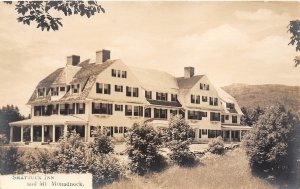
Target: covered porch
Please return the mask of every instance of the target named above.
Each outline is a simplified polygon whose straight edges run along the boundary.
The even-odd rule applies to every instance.
[[[51,115],[53,116],[36,117],[26,120],[15,122],[10,123],[10,143],[20,143],[24,144],[35,143],[42,143],[46,144],[58,142],[61,137],[66,136],[68,131],[74,130],[79,133],[83,141],[88,141],[88,122],[80,118],[73,116],[65,116]]]
[[[251,127],[247,126],[243,126],[229,125],[223,125],[221,126],[222,130],[222,137],[225,142],[240,142],[243,137],[247,132],[251,130]]]

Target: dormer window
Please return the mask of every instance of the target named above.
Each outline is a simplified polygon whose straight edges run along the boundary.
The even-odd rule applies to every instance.
[[[152,91],[145,91],[145,98],[148,99],[152,99]]]
[[[39,88],[37,92],[38,96],[38,97],[42,97],[45,96],[45,88]]]
[[[156,100],[168,101],[166,100],[168,100],[167,96],[168,98],[168,93],[161,93],[157,92],[156,95]]]
[[[234,109],[235,107],[234,103],[226,103],[226,108],[229,109]]]
[[[72,85],[73,94],[74,93],[79,93],[80,85],[81,84],[76,84],[78,85]]]
[[[60,91],[63,92],[65,91],[65,87],[60,87]]]
[[[176,102],[177,100],[177,94],[171,94],[171,100],[172,102]]]
[[[59,94],[59,88],[57,87],[52,87],[51,90],[51,96],[58,96]]]

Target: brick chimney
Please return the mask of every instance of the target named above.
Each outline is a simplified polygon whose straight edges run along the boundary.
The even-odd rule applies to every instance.
[[[71,65],[76,66],[80,61],[80,56],[76,55],[70,55],[72,56],[67,56],[67,64],[65,65]]]
[[[194,76],[194,67],[184,67],[184,78],[190,78]]]
[[[108,60],[110,59],[110,51],[108,50],[103,50],[105,49],[98,51],[96,53],[96,63],[103,63]]]

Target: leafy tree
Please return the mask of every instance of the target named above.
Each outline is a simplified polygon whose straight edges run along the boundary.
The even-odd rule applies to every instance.
[[[9,123],[12,122],[22,120],[24,119],[24,116],[21,115],[19,111],[18,107],[11,105],[6,105],[8,106],[3,106],[0,110],[0,134],[5,134],[7,140],[5,141],[9,141],[10,139],[10,130]]]
[[[139,124],[135,123],[128,133],[127,140],[128,147],[127,151],[129,156],[130,161],[130,169],[134,172],[140,175],[143,175],[148,172],[159,169],[164,161],[163,157],[158,153],[159,148],[162,143],[161,137],[157,131],[148,123]]]
[[[288,26],[288,32],[290,32],[292,36],[290,37],[290,41],[289,45],[295,45],[296,47],[296,51],[300,51],[300,20],[294,20],[289,22],[291,23]],[[294,59],[295,63],[295,67],[297,67],[300,63],[300,56],[296,56]]]
[[[220,155],[224,154],[225,150],[224,146],[224,142],[221,136],[217,136],[219,137],[215,138],[209,142],[208,147],[208,151],[214,154],[216,154]]]
[[[188,166],[192,165],[196,163],[194,154],[190,151],[189,146],[191,144],[192,140],[191,133],[193,133],[193,131],[188,124],[187,124],[182,116],[176,115],[178,116],[172,116],[169,122],[169,126],[165,131],[166,139],[166,143],[168,147],[171,151],[170,158],[173,162],[181,166]]]
[[[242,125],[253,126],[257,121],[259,117],[259,116],[263,114],[264,110],[262,109],[258,106],[257,108],[250,108],[242,107],[241,109],[244,115],[241,118],[241,123]]]
[[[247,154],[249,158],[251,168],[254,172],[264,176],[263,173],[272,174],[275,176],[288,170],[288,148],[291,140],[291,136],[294,125],[294,119],[292,115],[286,112],[283,106],[273,106],[266,109],[265,113],[259,117],[257,123],[255,123],[252,130],[244,137],[243,144],[245,148]]]
[[[62,13],[66,16],[76,15],[85,16],[89,18],[97,13],[105,13],[105,9],[95,1],[84,1],[80,0],[78,1],[72,0],[70,1],[19,1],[15,2],[9,1],[5,1],[5,3],[10,4],[14,4],[17,14],[20,16],[17,18],[18,22],[21,22],[26,25],[30,25],[33,22],[37,24],[37,28],[40,28],[43,32],[45,28],[47,31],[51,30],[55,31],[64,25],[61,22],[62,18],[53,16],[54,12]]]
[[[112,152],[113,152],[114,147],[113,146],[110,137],[106,135],[106,130],[102,131],[100,128],[98,128],[93,132],[94,138],[92,145],[93,153],[98,154],[108,154]]]

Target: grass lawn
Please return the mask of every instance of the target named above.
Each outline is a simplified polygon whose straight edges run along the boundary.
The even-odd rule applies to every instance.
[[[231,152],[227,152],[224,156],[211,155],[202,157],[199,165],[193,168],[183,168],[176,166],[169,167],[165,171],[143,177],[137,176],[129,176],[129,178],[118,181],[104,187],[106,189],[154,189],[158,188],[167,189],[203,189],[201,188],[210,189],[235,189],[233,188],[242,189],[272,189],[273,187],[265,181],[253,176],[250,172],[249,166],[244,151],[239,148]]]

